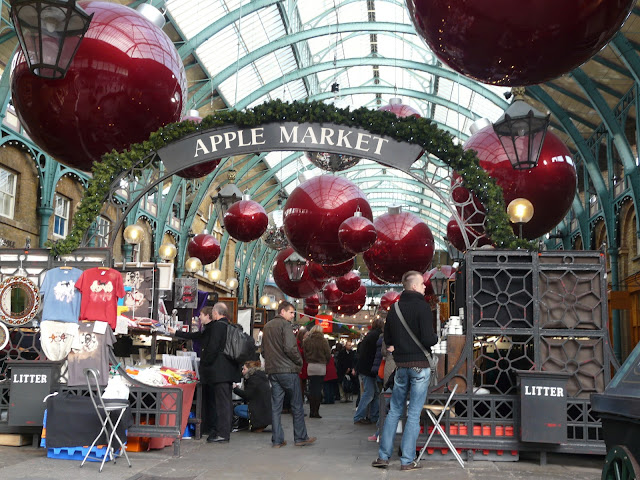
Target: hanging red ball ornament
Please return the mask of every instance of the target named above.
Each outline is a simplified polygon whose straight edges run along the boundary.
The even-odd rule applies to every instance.
[[[467,249],[464,237],[461,229],[458,223],[454,218],[451,217],[447,225],[447,238],[453,247],[464,253]],[[491,244],[491,242],[485,235],[478,232],[474,229],[468,226],[465,226],[468,241],[470,245],[477,248]]]
[[[221,250],[220,242],[212,235],[205,233],[194,235],[194,237],[187,243],[187,249],[190,257],[196,257],[200,259],[203,265],[207,265],[212,263],[219,257]]]
[[[336,285],[342,292],[346,294],[350,294],[356,292],[360,288],[361,284],[361,279],[359,274],[355,271],[351,271],[346,274],[336,279]]]
[[[224,227],[231,237],[242,242],[250,242],[261,237],[267,228],[268,222],[268,217],[266,211],[259,203],[249,199],[246,198],[231,205],[225,214],[223,219]]]
[[[350,259],[342,263],[331,265],[321,265],[326,274],[330,277],[338,277],[344,275],[353,269],[355,261],[354,259]]]
[[[305,298],[304,302],[305,306],[312,306],[319,307],[320,303],[318,294],[317,293]]]
[[[320,282],[324,282],[332,276],[324,270],[323,266],[313,261],[309,261],[307,267],[312,278]]]
[[[284,294],[296,298],[303,298],[308,297],[319,291],[322,285],[320,282],[313,280],[309,274],[307,267],[305,267],[301,280],[297,281],[290,280],[284,261],[293,253],[293,249],[289,247],[277,253],[272,271],[274,280],[276,284]]]
[[[571,207],[577,188],[577,175],[573,159],[570,152],[561,140],[551,131],[547,132],[540,154],[537,166],[531,169],[517,170],[513,168],[492,126],[490,125],[474,133],[463,146],[465,150],[476,150],[480,165],[496,182],[503,190],[505,206],[516,198],[525,198],[533,204],[534,212],[532,219],[523,226],[523,237],[529,239],[537,238],[547,233],[563,219]],[[518,234],[518,230],[514,225],[514,231]]]
[[[330,307],[334,313],[348,315],[354,315],[360,311],[365,306],[366,300],[366,288],[363,284],[357,291],[351,294],[345,294],[337,304],[331,304]]]
[[[360,253],[365,251],[372,246],[378,236],[372,221],[360,215],[357,211],[354,216],[347,219],[340,224],[338,231],[338,238],[341,246],[346,250],[355,254]]]
[[[401,211],[399,207],[391,207],[390,212],[382,215],[375,220],[374,225],[378,233],[377,239],[373,246],[363,253],[363,258],[370,272],[389,283],[399,283],[406,271],[413,270],[424,272],[431,262],[434,251],[434,239],[429,227],[413,213]]]
[[[393,113],[400,118],[410,117],[421,118],[420,113],[414,108],[408,105],[403,104],[401,98],[394,97],[389,99],[389,104],[378,108],[378,111],[385,111]]]
[[[380,302],[380,309],[384,310],[389,311],[392,305],[400,299],[400,293],[395,291],[389,291],[382,295]]]
[[[344,296],[344,292],[339,289],[334,281],[328,283],[324,286],[322,290],[325,298],[328,304],[334,304],[340,301],[343,296]]]
[[[310,316],[313,317],[317,316],[319,312],[319,306],[316,306],[304,305],[303,310],[304,315]]]
[[[284,207],[284,232],[292,247],[303,257],[324,264],[338,264],[354,257],[354,254],[341,247],[338,237],[338,230],[343,221],[351,217],[359,209],[364,217],[372,220],[371,209],[362,190],[347,179],[331,175],[321,175],[308,180],[296,187],[290,195]]]
[[[55,159],[74,168],[87,171],[107,152],[127,149],[132,144],[142,142],[161,127],[179,120],[184,111],[187,94],[186,76],[183,63],[172,41],[161,29],[134,9],[112,2],[89,1],[78,4],[93,17],[89,27],[64,78],[53,80],[32,75],[21,51],[17,54],[11,80],[12,98],[19,120],[31,139]]]
[[[384,285],[388,283],[379,278],[374,274],[370,271],[369,272],[369,277],[373,283],[380,285]]]
[[[543,83],[565,74],[588,60],[604,47],[619,30],[635,4],[635,0],[539,0],[515,4],[511,1],[499,0],[482,1],[472,0],[408,0],[407,7],[412,21],[417,31],[438,58],[455,71],[484,83],[508,86],[522,86]]]
[[[222,159],[215,159],[194,166],[183,169],[174,174],[180,177],[187,179],[194,179],[203,177],[214,171]],[[189,121],[198,124],[202,123],[202,118],[197,110],[190,110],[186,116],[182,117],[181,121]]]

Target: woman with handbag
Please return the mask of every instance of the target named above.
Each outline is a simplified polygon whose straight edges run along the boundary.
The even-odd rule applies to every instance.
[[[308,363],[307,372],[309,383],[309,392],[310,418],[322,418],[319,414],[319,408],[321,403],[323,382],[326,374],[326,366],[331,356],[329,344],[324,337],[322,326],[316,324],[305,337],[303,341],[303,347],[305,359]]]

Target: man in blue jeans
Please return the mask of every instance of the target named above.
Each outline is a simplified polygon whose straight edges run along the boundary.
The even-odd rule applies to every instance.
[[[379,412],[379,391],[377,383],[377,371],[372,373],[372,367],[375,359],[377,347],[377,342],[384,326],[384,321],[378,318],[373,321],[371,329],[359,344],[357,353],[358,359],[356,367],[360,381],[362,385],[362,389],[358,406],[353,418],[354,424],[366,425],[378,422]]]
[[[393,306],[387,316],[384,331],[384,339],[388,352],[392,352],[397,367],[390,405],[390,410],[385,420],[381,435],[378,458],[372,462],[372,467],[387,468],[393,451],[393,445],[398,423],[408,396],[409,400],[407,418],[401,442],[401,470],[414,470],[422,467],[415,460],[416,444],[420,428],[419,421],[421,412],[426,400],[430,374],[429,363],[422,350],[411,337],[398,317]],[[424,297],[425,287],[422,274],[416,271],[409,271],[404,274],[402,280],[404,290],[400,297],[398,304],[406,322],[422,345],[427,350],[438,341],[434,330],[432,313]]]
[[[295,309],[291,303],[285,301],[279,304],[277,315],[265,325],[263,333],[263,355],[265,359],[265,371],[268,375],[271,385],[272,407],[272,448],[280,448],[286,445],[281,420],[282,410],[285,392],[289,394],[293,421],[295,446],[306,446],[315,442],[316,438],[308,436],[304,419],[304,410],[299,377],[303,362],[297,346],[297,342],[292,330],[291,323],[295,315]]]

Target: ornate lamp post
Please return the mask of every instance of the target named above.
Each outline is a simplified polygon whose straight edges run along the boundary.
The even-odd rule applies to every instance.
[[[217,214],[220,225],[224,228],[224,217],[230,206],[242,199],[242,193],[235,184],[235,181],[237,172],[235,170],[231,170],[226,174],[229,182],[223,187],[218,189],[218,192],[216,196],[211,198]]]
[[[300,255],[295,251],[285,259],[284,263],[289,279],[294,282],[300,281],[304,273],[304,270],[308,262]]]
[[[139,263],[140,248],[139,245],[144,239],[145,233],[143,228],[139,225],[135,224],[131,224],[126,227],[123,232],[123,236],[126,243],[133,246],[134,251],[132,260]]]
[[[514,101],[493,126],[494,130],[500,141],[514,169],[528,169],[536,167],[539,156],[550,121],[550,115],[545,116],[524,101],[524,87],[517,87],[512,89],[514,96]]]
[[[464,257],[464,253],[460,251],[452,245],[447,236],[445,235],[443,239],[445,243],[449,257],[453,263],[462,261]]]
[[[507,208],[507,212],[511,222],[517,224],[519,227],[519,237],[523,238],[523,225],[532,219],[534,212],[534,208],[531,202],[524,198],[516,198],[510,202]]]
[[[439,267],[435,273],[430,280],[438,300],[437,305],[436,313],[437,317],[437,335],[440,339],[441,331],[441,319],[440,308],[441,298],[444,294],[446,288],[447,282],[447,278],[441,271]]]
[[[73,0],[10,0],[10,15],[21,47],[30,70],[35,75],[46,78],[59,79],[64,77],[87,30],[94,14],[89,15]]]

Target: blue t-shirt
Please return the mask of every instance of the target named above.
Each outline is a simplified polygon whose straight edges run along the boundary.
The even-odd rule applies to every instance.
[[[81,292],[75,288],[76,282],[83,272],[75,268],[66,269],[56,268],[47,271],[43,282],[40,291],[44,297],[43,306],[42,321],[56,321],[77,323],[79,317],[81,301]]]

